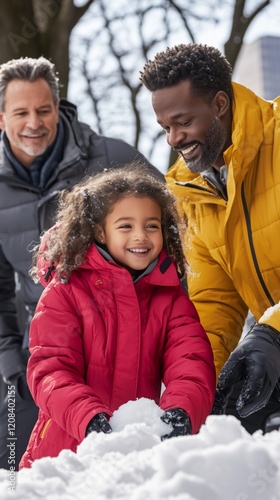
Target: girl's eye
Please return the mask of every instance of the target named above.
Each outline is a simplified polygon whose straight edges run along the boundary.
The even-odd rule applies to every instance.
[[[121,229],[130,229],[131,227],[132,226],[128,224],[124,224],[119,227]]]

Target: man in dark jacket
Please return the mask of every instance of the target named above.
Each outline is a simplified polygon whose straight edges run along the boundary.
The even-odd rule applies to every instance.
[[[7,62],[0,67],[0,127],[2,131],[0,143],[0,371],[3,381],[1,389],[2,399],[0,421],[0,468],[16,467],[26,447],[29,436],[37,417],[37,409],[30,395],[25,376],[28,353],[28,337],[29,325],[42,290],[41,285],[35,285],[28,274],[32,257],[31,249],[39,240],[40,234],[51,226],[54,222],[58,194],[64,189],[69,189],[87,175],[128,163],[135,159],[146,160],[138,151],[123,141],[98,135],[87,125],[78,121],[76,107],[65,100],[59,100],[59,83],[54,66],[46,59],[42,57],[37,59],[23,58]],[[159,171],[151,165],[155,175],[162,177]]]

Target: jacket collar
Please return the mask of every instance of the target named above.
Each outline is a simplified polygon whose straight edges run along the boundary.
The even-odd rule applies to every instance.
[[[153,261],[137,278],[134,283],[141,281],[143,277],[144,281],[155,285],[178,286],[179,282],[179,278],[177,272],[173,259],[172,260],[163,249],[158,257],[158,258]],[[126,273],[130,275],[129,271],[115,263],[111,256],[105,249],[93,244],[87,252],[85,260],[79,269],[84,269],[102,271],[108,271],[118,273]],[[38,275],[41,283],[45,288],[51,280],[55,277],[55,268],[51,262],[46,260],[42,257],[39,257],[37,264],[38,268]],[[47,246],[47,239],[43,239],[40,248],[43,251]],[[55,225],[51,230],[55,230]]]
[[[48,180],[58,164],[61,160],[63,155],[64,141],[64,133],[61,121],[58,124],[56,136],[52,143],[43,154],[36,157],[31,164],[29,168],[24,167],[15,157],[11,149],[10,144],[5,132],[2,132],[1,139],[3,142],[4,152],[13,168],[16,176],[26,182],[41,190],[48,186]]]
[[[222,178],[221,173],[224,174],[225,172],[225,168],[227,171],[227,168],[224,164],[224,168],[223,166],[220,173],[212,167],[208,170],[204,172],[201,173],[201,177],[206,180],[209,185],[215,189],[218,195],[226,201],[228,200],[227,193],[227,191],[226,180],[227,176]]]
[[[180,280],[179,279],[173,259],[169,257],[163,248],[158,258],[149,265],[136,279],[134,283],[139,282],[143,279],[147,282],[155,285],[178,286]],[[95,270],[105,269],[116,272],[126,272],[130,275],[129,271],[115,263],[111,256],[107,252],[108,260],[105,256],[104,249],[102,249],[102,254],[99,246],[93,245],[88,251],[85,261],[80,268],[91,269],[97,269]]]
[[[135,283],[144,276],[149,274],[155,267],[158,261],[157,257],[155,260],[151,262],[147,268],[141,271],[136,273],[136,274],[133,278],[133,282]],[[104,245],[96,245],[97,248],[100,253],[104,258],[105,260],[116,263],[108,251],[107,247]]]

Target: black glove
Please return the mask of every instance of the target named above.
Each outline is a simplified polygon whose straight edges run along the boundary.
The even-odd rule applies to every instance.
[[[245,380],[239,396],[237,400],[236,407],[240,416],[244,418],[264,407],[267,403],[280,377],[280,333],[272,327],[268,325],[256,323],[232,353],[222,369],[218,382],[218,388],[226,397],[230,392],[234,383]]]
[[[106,434],[111,433],[112,429],[106,416],[105,413],[98,413],[92,418],[87,426],[86,431],[86,436],[90,433],[95,431],[96,432],[102,432]]]
[[[175,408],[167,410],[164,414],[160,417],[163,422],[167,424],[171,424],[173,426],[173,430],[170,433],[163,436],[161,438],[162,441],[170,438],[176,436],[181,436],[191,434],[191,424],[190,419],[187,413],[183,409],[179,408]]]
[[[225,408],[227,400],[227,399],[224,393],[223,393],[217,388],[215,396],[215,398],[211,413],[211,415],[221,415],[225,413]]]

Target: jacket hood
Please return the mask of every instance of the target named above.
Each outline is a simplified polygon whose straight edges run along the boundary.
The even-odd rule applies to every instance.
[[[96,138],[98,138],[98,134],[91,129],[87,124],[78,121],[78,117],[77,108],[74,104],[70,102],[65,99],[60,99],[59,105],[60,119],[63,121],[64,125],[68,131],[68,133],[72,135],[73,141],[79,148],[81,150],[81,154],[87,156],[88,144],[92,142]]]
[[[154,285],[177,286],[179,279],[173,259],[167,255],[166,251],[162,250],[159,256],[157,264],[154,267],[149,274],[143,273],[143,278],[145,275],[145,280]],[[98,249],[97,245],[92,245],[88,251],[85,260],[79,268],[80,271],[81,269],[88,270],[107,270],[112,272],[112,270],[123,272],[124,268],[113,261],[105,259]],[[43,287],[46,287],[55,276],[55,267],[51,261],[46,260],[43,255],[39,256],[37,261],[38,275],[39,280]],[[46,250],[48,238],[48,232],[43,236],[40,248],[40,252]],[[50,229],[50,231],[55,230],[55,226]]]
[[[179,279],[173,259],[167,255],[166,251],[163,248],[158,258],[158,262],[149,274],[142,273],[145,278],[145,281],[155,285],[160,285],[162,284],[172,286],[178,286]],[[80,269],[106,269],[110,270],[114,269],[121,272],[130,272],[113,261],[109,261],[104,258],[99,251],[95,244],[89,250],[86,256],[85,262],[81,265]]]

